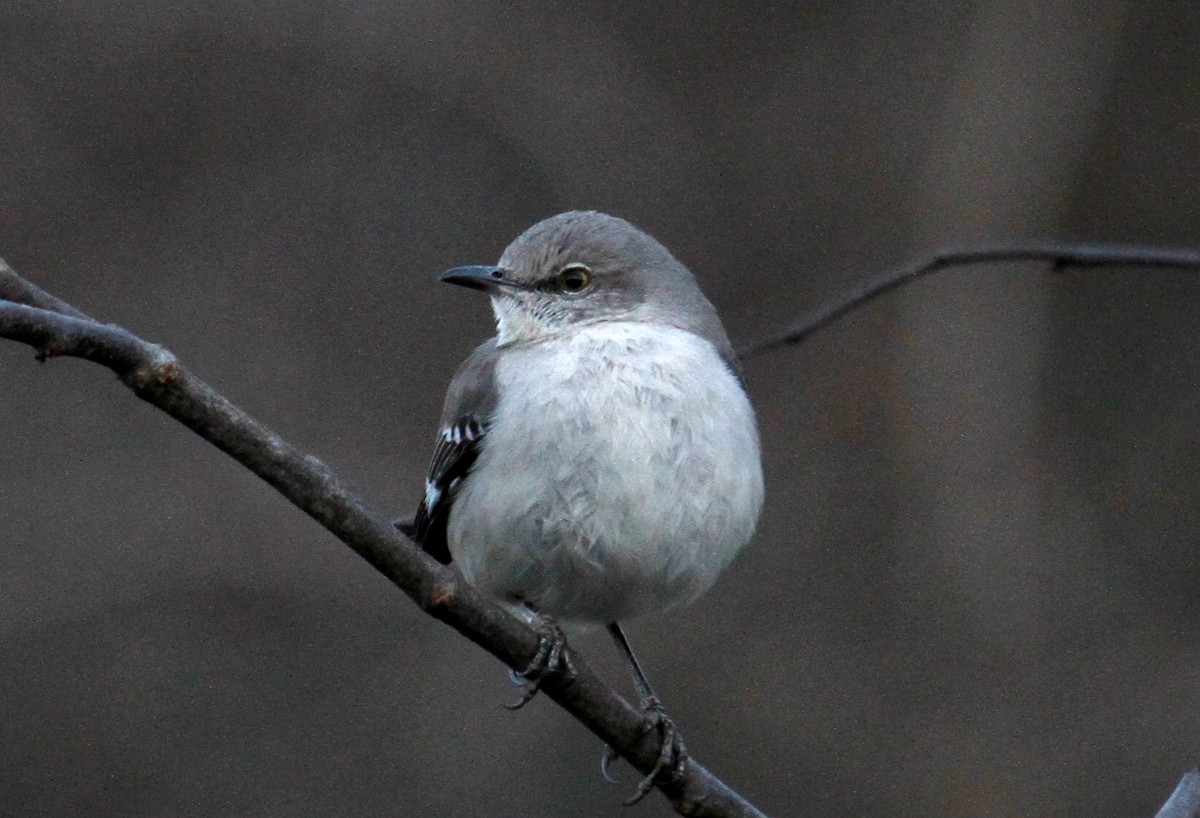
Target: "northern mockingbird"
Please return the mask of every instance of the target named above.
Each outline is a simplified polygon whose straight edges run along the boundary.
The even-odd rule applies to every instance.
[[[480,290],[490,296],[498,334],[470,354],[451,382],[424,495],[410,530],[429,553],[444,563],[454,562],[467,580],[545,629],[537,614],[569,628],[606,625],[631,663],[639,696],[665,727],[664,742],[678,741],[617,622],[692,601],[707,591],[753,534],[764,496],[757,427],[732,348],[714,309],[690,273],[658,241],[622,219],[595,212],[567,212],[533,225],[506,249],[497,265],[459,267],[443,272],[440,280]],[[567,659],[559,642],[538,654],[549,667]],[[529,684],[523,703],[534,693],[540,669],[533,665],[523,676]]]

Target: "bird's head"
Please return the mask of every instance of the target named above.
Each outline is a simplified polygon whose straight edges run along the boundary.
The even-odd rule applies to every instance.
[[[709,338],[714,332],[728,345],[713,308],[700,291],[691,273],[652,237],[622,219],[592,211],[570,211],[545,220],[529,228],[508,246],[497,265],[457,267],[443,273],[440,280],[485,291],[491,298],[501,346],[542,341],[584,325],[610,321],[644,321],[676,326]]]

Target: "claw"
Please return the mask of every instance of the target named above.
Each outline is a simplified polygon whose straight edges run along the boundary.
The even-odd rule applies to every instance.
[[[651,772],[640,781],[633,796],[623,803],[629,807],[637,803],[661,781],[675,781],[682,775],[687,761],[687,753],[679,731],[663,709],[661,703],[655,698],[651,698],[644,704],[644,710],[649,714],[651,721],[650,728],[659,732],[659,755]]]
[[[611,776],[611,763],[618,758],[618,754],[610,745],[605,745],[603,754],[601,759],[600,768],[602,776],[608,783],[613,784],[619,783]]]
[[[642,709],[649,717],[645,725],[645,732],[656,731],[659,736],[659,755],[650,773],[640,781],[633,796],[622,803],[626,806],[632,806],[641,800],[660,782],[674,781],[682,775],[688,756],[679,731],[667,715],[658,699],[652,697],[643,703]],[[615,750],[606,745],[601,760],[601,774],[609,783],[616,783],[611,774],[611,763],[619,757]]]
[[[575,675],[576,670],[570,655],[562,629],[555,623],[546,619],[541,619],[539,629],[539,641],[537,650],[525,669],[519,672],[510,670],[510,677],[514,683],[523,686],[521,697],[517,702],[503,705],[508,709],[514,711],[524,707],[536,696],[542,680],[549,674],[560,670],[571,676]]]

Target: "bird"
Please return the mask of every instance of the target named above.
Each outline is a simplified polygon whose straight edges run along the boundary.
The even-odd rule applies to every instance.
[[[515,678],[528,686],[519,708],[536,693],[538,677],[569,660],[561,634],[603,626],[629,662],[642,708],[652,716],[663,740],[659,766],[641,782],[635,801],[647,792],[659,774],[681,764],[685,753],[679,735],[650,686],[619,622],[690,603],[707,591],[754,534],[764,499],[759,433],[736,356],[716,312],[689,270],[656,239],[624,219],[594,211],[570,211],[540,221],[515,238],[494,265],[458,266],[441,273],[440,281],[481,291],[490,298],[497,333],[467,356],[449,385],[432,460],[415,517],[403,528],[438,562],[455,565],[467,581],[540,630],[543,638],[533,664]],[[607,777],[612,754],[607,751],[601,768]]]

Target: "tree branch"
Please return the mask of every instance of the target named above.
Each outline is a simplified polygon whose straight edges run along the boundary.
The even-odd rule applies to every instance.
[[[428,612],[517,670],[525,668],[536,651],[538,636],[490,599],[474,590],[451,568],[439,565],[353,494],[322,462],[297,450],[184,369],[171,353],[116,326],[101,324],[25,280],[0,260],[0,336],[34,346],[40,360],[58,356],[80,357],[111,368],[140,398],[158,407],[249,468],[348,545]],[[737,350],[743,361],[779,347],[799,343],[848,312],[927,274],[956,266],[1009,261],[1050,261],[1056,271],[1069,267],[1132,266],[1200,270],[1200,253],[1135,247],[1062,243],[1042,243],[947,250],[884,274],[802,316],[788,328]],[[653,768],[659,750],[655,731],[648,731],[644,717],[590,671],[580,656],[574,656],[575,676],[556,671],[546,677],[540,689],[645,774]],[[679,780],[659,786],[680,814],[700,816],[762,816],[761,812],[691,758]],[[1200,771],[1187,772],[1155,818],[1200,818]]]
[[[50,294],[18,275],[4,260],[0,258],[0,299],[36,307],[80,319],[94,320],[64,301]]]
[[[1176,789],[1154,818],[1200,818],[1200,770],[1194,769],[1184,774]]]
[[[168,350],[140,339],[118,326],[101,324],[21,278],[0,261],[0,325],[0,336],[36,348],[40,360],[61,356],[79,357],[108,367],[142,399],[159,408],[254,472],[350,547],[431,615],[446,623],[514,669],[525,669],[537,650],[538,636],[534,631],[464,581],[456,570],[440,565],[398,532],[386,518],[370,509],[320,460],[300,452],[186,370]],[[658,759],[659,741],[643,715],[595,675],[579,655],[573,655],[574,676],[556,670],[543,679],[540,689],[644,774],[649,774]],[[681,815],[763,817],[761,812],[691,758],[677,779],[659,786]]]
[[[1041,242],[941,250],[927,258],[884,273],[804,314],[788,328],[739,348],[736,354],[743,362],[781,346],[797,344],[849,312],[889,292],[927,275],[944,269],[986,263],[1029,261],[1048,261],[1056,272],[1071,267],[1140,266],[1173,269],[1200,270],[1200,253],[1160,248],[1084,243]]]

